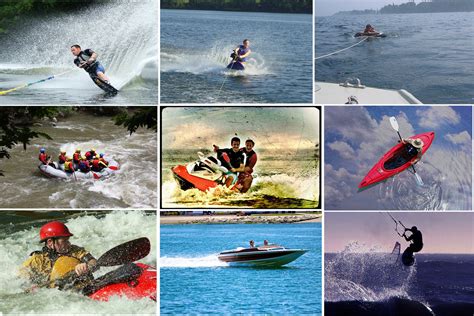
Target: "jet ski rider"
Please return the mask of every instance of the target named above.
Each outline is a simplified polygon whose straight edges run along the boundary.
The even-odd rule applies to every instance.
[[[421,160],[422,154],[422,150],[424,145],[423,141],[419,138],[413,139],[407,138],[409,139],[402,139],[402,143],[405,144],[407,153],[410,156],[408,157],[412,157],[416,156],[416,159],[411,162],[412,165],[416,164],[417,162]]]
[[[40,230],[40,242],[44,243],[43,248],[39,251],[32,252],[29,257],[22,265],[19,272],[21,276],[28,279],[35,285],[31,290],[37,287],[47,287],[51,288],[56,287],[62,288],[61,279],[73,273],[78,276],[83,276],[74,282],[73,289],[79,290],[91,283],[93,279],[92,272],[96,270],[97,261],[88,251],[81,247],[73,245],[69,242],[69,238],[73,235],[64,223],[57,221],[52,221],[42,226]]]
[[[231,148],[219,149],[219,146],[213,145],[215,150],[213,151],[217,153],[217,157],[220,161],[222,165],[228,169],[231,173],[228,174],[225,183],[227,187],[235,184],[237,180],[237,176],[236,173],[242,172],[245,170],[244,159],[244,155],[242,151],[240,151],[240,139],[237,137],[233,137],[231,140]]]
[[[256,163],[257,163],[257,155],[253,149],[255,142],[251,139],[247,139],[245,143],[245,147],[244,147],[239,150],[246,154],[246,158],[244,171],[239,174],[238,179],[238,183],[237,187],[242,193],[246,193],[250,189],[253,179],[252,173]]]

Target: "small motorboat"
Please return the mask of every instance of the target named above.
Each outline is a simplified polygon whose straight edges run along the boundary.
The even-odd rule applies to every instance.
[[[240,247],[234,250],[230,250],[219,253],[218,258],[220,260],[232,264],[259,266],[269,266],[276,267],[285,265],[295,260],[307,252],[307,250],[301,249],[290,249],[277,245],[269,245],[267,246],[262,246],[251,248],[244,248]]]
[[[226,176],[230,173],[226,168],[222,166],[220,161],[216,158],[212,156],[206,157],[199,151],[199,160],[193,162],[186,165],[178,165],[172,168],[173,175],[179,184],[182,190],[186,190],[196,188],[204,192],[219,185],[224,184]]]

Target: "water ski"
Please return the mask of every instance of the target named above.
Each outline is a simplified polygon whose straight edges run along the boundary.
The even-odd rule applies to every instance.
[[[107,95],[116,95],[118,92],[118,90],[108,83],[104,81],[94,74],[90,74],[90,76],[93,82],[101,89],[106,92]]]

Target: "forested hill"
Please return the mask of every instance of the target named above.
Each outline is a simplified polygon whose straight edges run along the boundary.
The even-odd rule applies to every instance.
[[[448,12],[470,12],[474,11],[474,0],[433,0],[430,2],[421,2],[417,4],[413,2],[410,2],[398,5],[387,5],[380,9],[380,13],[384,14],[397,13],[425,13]]]
[[[237,11],[266,12],[293,13],[303,13],[312,14],[312,0],[161,0],[161,9],[182,9],[205,10]]]

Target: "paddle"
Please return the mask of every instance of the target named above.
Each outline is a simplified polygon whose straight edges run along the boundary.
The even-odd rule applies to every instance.
[[[111,249],[102,255],[97,261],[96,267],[107,267],[119,265],[132,262],[139,260],[143,258],[149,254],[151,248],[149,238],[143,237],[122,244],[115,247]]]
[[[119,245],[111,249],[105,253],[99,258],[94,266],[89,267],[90,271],[95,271],[102,267],[108,267],[126,264],[134,262],[143,258],[149,254],[151,247],[149,239],[145,237],[142,237]],[[72,282],[78,278],[74,270],[70,272],[70,273],[63,278],[62,285],[64,286],[67,284]],[[40,287],[44,287],[52,283],[49,280],[47,283],[40,285]]]
[[[392,127],[397,133],[400,139],[401,142],[402,140],[402,138],[399,131],[399,126],[397,121],[395,117],[391,116],[393,117],[390,117],[390,122]],[[414,166],[415,165],[411,165],[412,168],[418,185],[421,186],[425,185],[424,184],[423,181],[419,175],[418,175]]]

